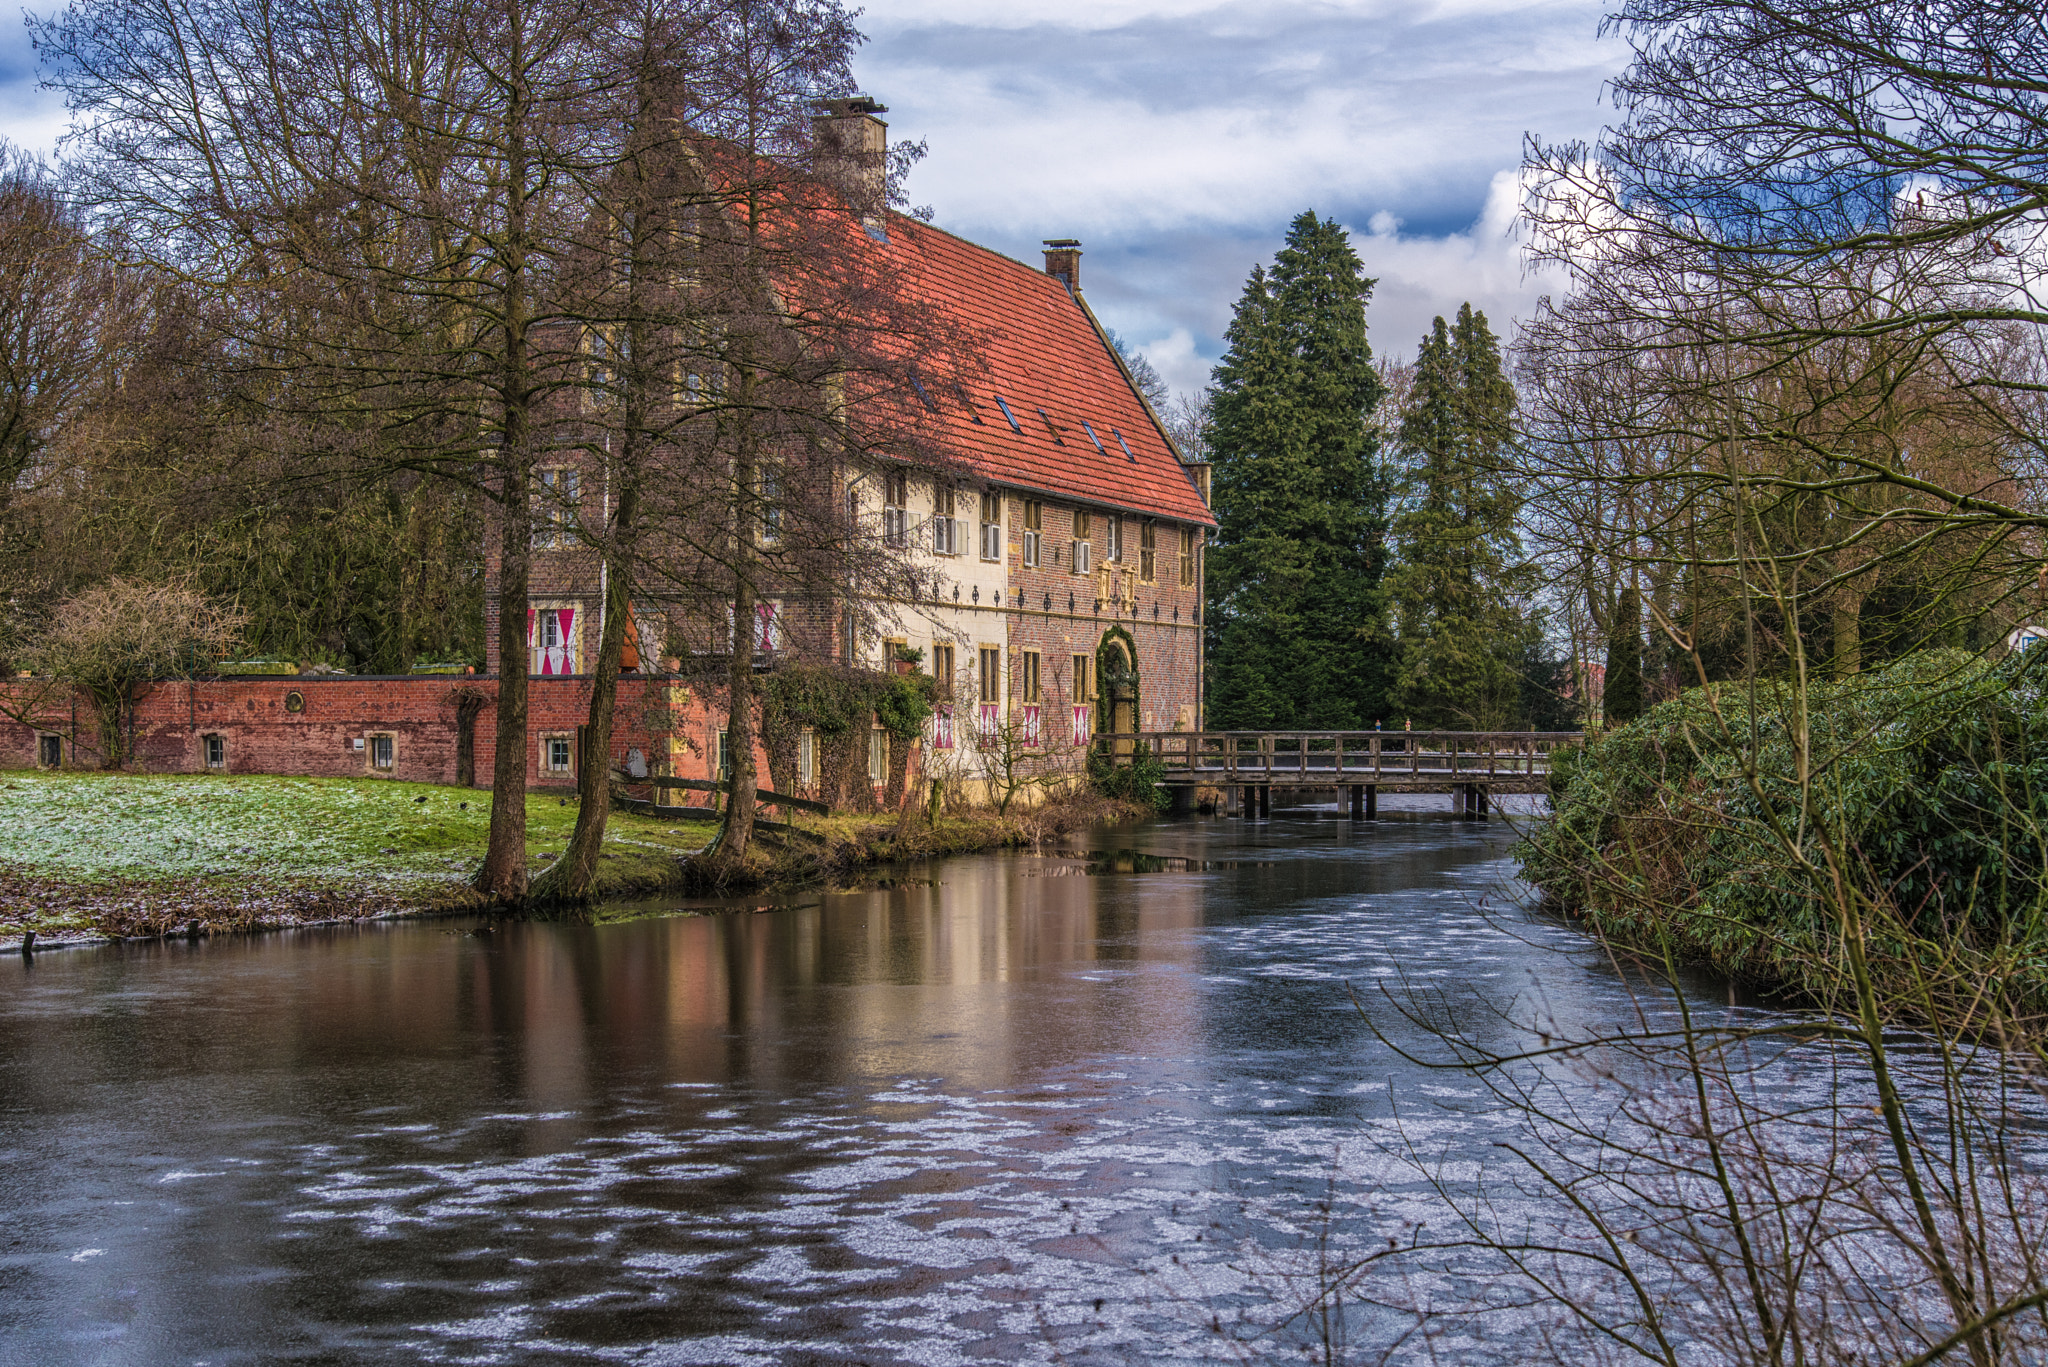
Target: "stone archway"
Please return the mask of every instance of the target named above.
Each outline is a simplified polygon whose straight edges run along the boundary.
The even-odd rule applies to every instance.
[[[1095,716],[1097,734],[1111,733],[1127,735],[1138,730],[1140,683],[1139,663],[1134,639],[1126,628],[1118,625],[1105,630],[1095,650],[1097,689]],[[1129,757],[1132,744],[1128,739],[1114,742],[1115,757],[1122,759]]]

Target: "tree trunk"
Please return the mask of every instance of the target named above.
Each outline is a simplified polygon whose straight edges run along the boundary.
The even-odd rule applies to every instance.
[[[819,740],[821,773],[820,799],[836,811],[849,808],[852,781],[855,770],[855,742],[856,728],[850,726],[843,732],[827,736],[821,735]]]
[[[529,413],[533,387],[526,340],[527,159],[523,132],[526,113],[523,86],[512,85],[504,117],[507,131],[505,273],[501,288],[503,351],[499,358],[498,397],[504,414],[500,442],[502,515],[499,621],[500,679],[496,702],[496,729],[489,847],[474,886],[500,904],[520,904],[527,891],[526,813],[529,663],[526,630],[531,544]]]
[[[899,811],[903,808],[911,748],[910,738],[896,736],[892,733],[889,737],[890,752],[888,777],[884,800],[886,810]]]
[[[578,905],[594,901],[597,867],[608,822],[611,790],[609,760],[623,647],[631,614],[631,577],[634,572],[639,490],[632,468],[638,452],[630,452],[625,459],[610,541],[604,626],[590,700],[583,752],[579,757],[577,822],[564,855],[534,881],[529,899],[545,904]]]
[[[1832,641],[1831,662],[1834,675],[1837,679],[1845,679],[1860,672],[1861,664],[1860,613],[1864,594],[1860,583],[1850,582],[1841,585],[1835,592],[1832,615]]]
[[[729,714],[726,734],[730,777],[723,824],[711,852],[715,860],[736,865],[745,857],[750,845],[756,806],[756,772],[754,762],[754,637],[757,603],[753,581],[757,519],[755,506],[756,455],[750,438],[742,437],[733,462],[732,510],[734,591],[728,678]],[[743,408],[750,389],[743,385],[739,398]]]
[[[527,886],[526,843],[526,801],[529,661],[526,628],[531,532],[526,506],[527,474],[522,462],[508,461],[503,480],[505,495],[499,583],[499,640],[500,670],[495,711],[495,749],[492,776],[492,803],[488,850],[474,886],[500,904],[515,904],[524,899]]]
[[[754,760],[754,724],[753,633],[756,602],[751,584],[741,579],[734,599],[734,625],[728,682],[730,709],[726,732],[730,776],[724,820],[712,853],[720,860],[735,862],[743,859],[749,847],[755,813],[757,787]]]

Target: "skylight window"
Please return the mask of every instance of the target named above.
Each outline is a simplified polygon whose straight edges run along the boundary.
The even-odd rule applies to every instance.
[[[1084,420],[1082,425],[1091,442],[1099,454],[1107,455],[1106,450],[1090,424]]]
[[[1044,408],[1040,407],[1036,410],[1044,422],[1056,445],[1063,447],[1065,443],[1058,428]]]
[[[958,396],[975,423],[979,425],[984,424],[984,420],[962,384],[955,382],[954,387]]]
[[[911,383],[918,397],[929,411],[936,413],[939,407],[923,385],[917,373],[912,371],[910,377]]]
[[[1022,434],[1022,428],[1004,399],[999,395],[994,395],[995,400],[1012,429],[1018,433]]]
[[[1131,463],[1137,463],[1137,458],[1120,432],[1113,429],[1113,436]]]

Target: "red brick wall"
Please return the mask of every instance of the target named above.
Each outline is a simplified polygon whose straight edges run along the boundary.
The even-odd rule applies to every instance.
[[[472,687],[494,700],[497,680],[488,677],[410,676],[204,680],[154,685],[137,704],[133,768],[153,772],[202,772],[204,735],[224,737],[228,772],[344,777],[379,776],[443,784],[456,782],[458,736],[454,688]],[[704,733],[703,709],[670,679],[630,677],[620,679],[612,746],[612,762],[622,764],[629,750],[638,747],[653,764],[668,754],[664,736],[658,738],[648,727],[650,706],[679,713],[687,733]],[[97,767],[96,732],[89,703],[63,696],[41,707],[32,726],[11,718],[0,719],[0,766],[34,765],[38,733],[48,731],[63,735],[65,763]],[[539,739],[548,732],[573,732],[588,719],[588,677],[530,680],[528,782],[540,787],[562,785],[566,780],[539,773]],[[488,787],[495,750],[493,709],[488,702],[475,721],[475,777]],[[394,768],[387,773],[370,771],[368,735],[385,731],[394,735]],[[16,712],[35,693],[35,685],[24,682],[1,686]],[[305,698],[302,712],[287,711],[285,698],[295,690]],[[693,776],[702,776],[703,756],[690,756]]]
[[[1040,651],[1045,725],[1056,735],[1066,734],[1072,701],[1072,655],[1091,655],[1111,626],[1123,626],[1135,641],[1139,679],[1139,729],[1172,730],[1185,708],[1192,725],[1200,725],[1199,697],[1201,662],[1198,587],[1181,588],[1178,559],[1180,523],[1157,522],[1156,583],[1136,583],[1134,605],[1098,601],[1096,577],[1072,575],[1069,565],[1073,504],[1043,500],[1040,566],[1022,565],[1023,496],[1011,494],[1006,517],[1011,530],[1008,571],[1009,641],[1012,685],[1021,677],[1015,658],[1027,649]],[[1140,552],[1140,518],[1125,518],[1124,563],[1136,568]],[[1103,551],[1103,509],[1093,512],[1095,551]]]

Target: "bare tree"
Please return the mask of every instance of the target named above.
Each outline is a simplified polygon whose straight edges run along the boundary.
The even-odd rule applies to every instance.
[[[119,768],[127,762],[138,690],[153,682],[205,673],[233,647],[245,616],[239,610],[213,602],[186,585],[115,579],[86,590],[58,606],[46,622],[39,623],[21,660],[52,684],[84,692],[93,706],[100,761],[105,768]],[[47,701],[32,689],[16,720],[47,709]]]

